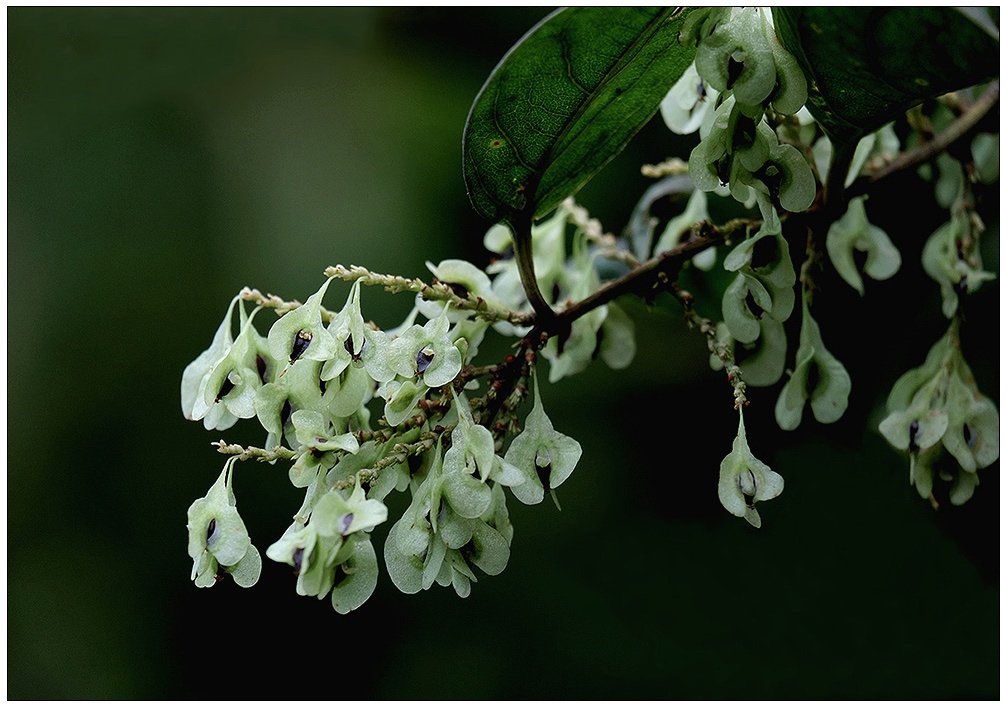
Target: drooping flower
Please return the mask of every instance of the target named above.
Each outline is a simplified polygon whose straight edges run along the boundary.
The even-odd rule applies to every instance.
[[[459,420],[451,435],[451,447],[443,457],[443,493],[455,512],[465,518],[477,518],[489,508],[493,493],[487,483],[488,478],[508,487],[518,486],[526,480],[523,472],[496,454],[492,433],[485,427],[475,424],[466,399],[461,392],[455,392],[454,404]]]
[[[203,419],[205,428],[223,430],[233,425],[234,420],[255,417],[255,397],[259,389],[263,386],[268,375],[276,367],[276,363],[265,348],[264,340],[254,328],[253,319],[262,307],[257,308],[246,318],[242,302],[239,308],[241,327],[240,333],[224,356],[215,363],[208,376],[204,377],[201,386],[202,403],[204,408],[200,411],[199,402],[193,408],[194,417]]]
[[[504,459],[525,473],[526,482],[511,488],[516,498],[526,504],[539,504],[545,495],[551,493],[570,476],[582,454],[582,448],[577,441],[563,434],[556,432],[542,405],[539,387],[536,374],[534,378],[534,406],[525,421],[524,430],[512,441]]]
[[[751,7],[733,11],[729,21],[718,24],[711,34],[700,42],[696,54],[695,63],[698,73],[715,89],[720,92],[732,90],[739,102],[748,106],[760,106],[773,92],[776,86],[776,69],[772,49],[766,37],[759,8]]]
[[[750,450],[744,425],[743,410],[739,408],[739,423],[738,432],[730,452],[721,462],[718,493],[722,505],[735,516],[743,517],[756,528],[761,527],[761,518],[756,508],[756,502],[772,499],[782,493],[784,486],[783,478],[754,456]]]
[[[857,197],[850,201],[847,212],[830,226],[827,237],[826,244],[830,259],[840,276],[863,296],[864,284],[855,264],[854,251],[866,252],[867,256],[863,269],[865,273],[875,280],[884,280],[894,275],[901,265],[901,255],[885,232],[868,221],[864,205],[866,197]]]
[[[335,460],[340,452],[356,453],[359,448],[359,444],[354,434],[346,432],[338,434],[331,430],[331,424],[322,413],[310,410],[299,410],[292,413],[290,418],[294,428],[296,438],[303,450],[289,470],[289,476],[292,484],[296,487],[307,487],[315,478],[320,469],[328,470],[335,465]]]
[[[423,326],[413,325],[391,342],[389,348],[388,365],[397,374],[407,380],[415,378],[423,383],[427,387],[440,387],[452,381],[459,374],[462,364],[461,354],[449,336],[450,323],[448,317],[448,307],[444,305],[439,316],[429,321]]]
[[[353,283],[345,305],[329,324],[327,328],[335,343],[335,351],[322,368],[321,377],[327,381],[335,378],[344,372],[348,366],[363,367],[374,381],[383,382],[393,379],[394,374],[387,362],[390,339],[386,333],[374,329],[366,324],[361,313],[360,302],[361,279]]]
[[[336,353],[336,344],[334,339],[324,326],[321,311],[321,301],[332,280],[331,276],[304,304],[286,313],[274,323],[268,334],[268,343],[271,354],[278,362],[285,362],[291,365],[301,359],[320,361],[325,361]]]
[[[812,412],[819,422],[827,424],[837,421],[846,410],[851,389],[851,380],[843,365],[825,348],[818,325],[811,316],[806,300],[803,305],[800,342],[796,356],[796,367],[790,378],[781,391],[775,409],[776,420],[783,430],[795,430],[800,423],[806,403],[810,400]]]
[[[261,557],[251,542],[244,524],[236,508],[232,487],[233,482],[232,473],[236,456],[226,462],[220,475],[205,497],[194,501],[187,512],[188,552],[193,561],[192,575],[197,587],[212,587],[221,572],[231,574],[238,586],[247,587],[255,585],[261,570]]]
[[[947,332],[931,349],[924,364],[903,374],[896,382],[887,400],[888,415],[879,426],[879,430],[893,446],[910,454],[910,481],[924,498],[931,497],[935,472],[944,480],[953,484],[950,494],[951,503],[959,505],[968,500],[979,481],[977,470],[993,463],[999,456],[999,414],[993,402],[979,392],[971,372],[961,353],[956,321],[953,321]]]
[[[980,252],[978,235],[966,212],[960,212],[940,227],[928,238],[922,253],[922,262],[926,273],[940,285],[943,302],[944,317],[953,318],[959,307],[959,296],[974,292],[986,281],[996,279],[996,274],[983,270]]]
[[[211,345],[183,370],[181,385],[181,403],[183,414],[190,420],[198,420],[205,412],[206,407],[203,401],[203,393],[208,378],[216,363],[225,356],[233,343],[232,328],[232,318],[235,304],[240,300],[240,296],[235,296],[230,303],[223,320],[216,330]]]

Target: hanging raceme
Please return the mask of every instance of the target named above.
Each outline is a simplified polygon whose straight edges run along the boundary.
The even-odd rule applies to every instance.
[[[489,256],[481,263],[449,258],[427,263],[432,282],[341,266],[325,268],[325,281],[301,305],[245,288],[231,300],[208,348],[183,370],[180,393],[183,416],[223,432],[242,419],[256,420],[264,431],[264,448],[217,443],[228,458],[216,482],[188,510],[188,544],[194,584],[204,588],[229,575],[241,586],[253,585],[262,571],[260,555],[237,509],[233,488],[238,461],[276,462],[304,498],[283,535],[266,547],[266,556],[293,573],[295,593],[329,599],[339,614],[361,607],[380,582],[381,567],[404,594],[449,585],[463,599],[483,575],[498,576],[507,566],[515,533],[507,506],[514,501],[533,506],[577,484],[576,467],[590,449],[553,427],[539,383],[589,377],[630,366],[638,350],[631,298],[663,309],[672,295],[707,344],[712,367],[725,370],[738,414],[738,431],[711,430],[711,440],[734,443],[719,467],[718,496],[725,510],[759,528],[763,521],[755,505],[781,495],[784,478],[753,455],[744,417],[769,419],[788,432],[802,424],[807,406],[822,425],[837,421],[857,394],[849,372],[824,345],[837,342],[813,301],[841,297],[821,272],[828,267],[865,297],[863,277],[897,279],[911,265],[937,280],[949,328],[921,366],[902,375],[891,389],[879,434],[909,456],[910,482],[936,505],[938,495],[962,505],[974,492],[979,472],[1000,457],[997,404],[980,392],[962,351],[961,330],[971,295],[996,275],[982,266],[984,186],[998,180],[998,134],[974,131],[998,98],[998,82],[963,96],[959,118],[937,103],[939,157],[925,154],[928,104],[904,120],[904,109],[940,95],[926,82],[912,86],[864,68],[840,86],[835,38],[808,27],[859,27],[859,17],[842,8],[579,8],[558,10],[526,36],[497,67],[473,105],[463,137],[464,175],[475,211],[494,222],[481,238]],[[607,232],[573,197],[659,109],[667,126],[678,135],[700,134],[692,152],[650,167],[664,179],[640,197],[625,238]],[[877,179],[936,158],[935,194],[950,213],[921,249],[921,266],[907,256],[917,242],[869,223],[863,195]],[[969,56],[948,69],[957,89],[986,81],[999,45],[957,9],[877,9],[878,18],[943,17],[985,61]],[[363,291],[372,286],[413,294],[413,308],[403,322],[382,327],[365,318]],[[919,53],[918,38],[892,37],[877,48],[884,54]],[[512,346],[500,361],[486,360],[491,338],[506,338]],[[323,305],[345,281],[349,290],[338,312]],[[698,461],[712,487],[717,461]],[[800,324],[791,318],[800,294]],[[898,85],[891,98],[877,87]],[[748,386],[779,388],[752,394]],[[794,248],[805,260],[795,269]]]

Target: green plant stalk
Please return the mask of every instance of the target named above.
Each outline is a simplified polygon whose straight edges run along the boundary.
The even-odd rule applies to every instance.
[[[542,294],[538,284],[534,269],[532,237],[531,231],[532,219],[530,212],[525,211],[518,214],[513,221],[507,223],[512,232],[517,262],[523,288],[536,314],[536,324],[541,326],[552,321],[556,318],[556,314]]]

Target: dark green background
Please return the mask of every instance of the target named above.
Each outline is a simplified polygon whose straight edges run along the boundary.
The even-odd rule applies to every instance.
[[[181,370],[207,346],[231,296],[245,284],[302,301],[318,288],[325,265],[356,263],[384,272],[426,276],[424,261],[463,256],[485,266],[481,222],[466,204],[460,166],[462,127],[469,105],[500,56],[548,10],[8,9],[8,698],[704,698],[996,698],[999,694],[999,463],[980,473],[982,484],[967,507],[932,510],[907,484],[907,462],[875,433],[884,397],[897,375],[919,363],[944,329],[936,286],[921,273],[918,248],[944,217],[915,174],[894,179],[867,207],[903,250],[904,269],[888,283],[869,283],[865,300],[828,273],[816,306],[826,342],[854,378],[850,408],[841,422],[782,435],[771,418],[778,388],[753,391],[747,419],[752,450],[787,479],[785,495],[760,507],[766,524],[758,532],[721,509],[716,492],[719,461],[729,451],[736,421],[723,375],[709,371],[702,339],[686,330],[676,307],[627,305],[638,319],[639,354],[631,369],[614,373],[600,364],[543,392],[555,426],[583,442],[584,458],[560,493],[565,511],[510,503],[516,532],[510,565],[502,576],[482,579],[464,601],[447,588],[403,597],[382,574],[375,597],[351,616],[338,616],[327,601],[297,597],[289,569],[267,561],[257,587],[194,589],[186,549],[185,510],[215,479],[224,460],[208,444],[217,437],[261,445],[261,429],[247,421],[220,435],[182,419],[178,396]],[[646,183],[637,165],[687,153],[693,140],[676,140],[656,121],[580,195],[610,230],[621,230]],[[279,536],[301,500],[280,466],[238,464],[238,504],[260,551]],[[964,346],[982,391],[995,397],[999,384],[997,285],[970,299]],[[409,310],[410,298],[368,290],[363,311],[382,326],[395,326]],[[984,196],[987,265],[998,268],[999,205],[995,187]],[[326,302],[338,308],[347,288],[334,286]]]

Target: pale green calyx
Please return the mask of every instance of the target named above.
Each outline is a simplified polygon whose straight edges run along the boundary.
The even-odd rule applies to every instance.
[[[257,391],[263,384],[268,370],[275,369],[275,362],[262,346],[261,338],[255,330],[252,321],[261,308],[256,308],[246,319],[242,302],[239,309],[242,329],[225,356],[218,361],[203,384],[204,424],[211,429],[210,422],[217,422],[216,428],[221,428],[221,412],[216,410],[223,408],[236,419],[247,419],[255,416],[254,402]]]
[[[657,241],[653,252],[657,254],[672,249],[690,237],[690,227],[709,218],[706,192],[696,188],[691,195],[683,212],[669,221],[665,229]],[[698,265],[697,261],[702,254],[715,254],[715,248],[711,247],[692,258],[694,263]]]
[[[756,235],[738,244],[725,258],[724,266],[727,271],[737,271],[738,275],[722,296],[722,309],[724,320],[733,338],[742,343],[754,343],[762,330],[759,322],[767,316],[781,323],[791,316],[795,301],[794,286],[796,282],[796,275],[786,242],[781,234],[773,232],[764,225]]]
[[[360,309],[360,295],[361,281],[357,280],[353,284],[343,309],[332,319],[327,328],[335,344],[335,349],[331,357],[325,363],[321,372],[321,379],[328,381],[342,374],[348,366],[363,367],[371,378],[378,382],[390,381],[395,375],[387,363],[390,338],[386,333],[375,330],[365,322]]]
[[[863,296],[864,284],[854,260],[854,250],[866,252],[867,256],[864,266],[864,273],[876,280],[886,280],[897,272],[901,264],[901,255],[885,232],[868,221],[864,205],[866,197],[856,197],[850,201],[847,212],[830,226],[827,237],[826,244],[830,259],[840,276]]]
[[[395,373],[406,379],[416,379],[423,382],[426,387],[439,387],[449,383],[459,374],[462,364],[462,356],[448,334],[450,323],[448,319],[448,307],[444,305],[439,315],[422,326],[412,325],[389,345],[388,364]]]
[[[986,281],[997,278],[994,273],[983,270],[979,247],[979,230],[970,218],[968,212],[963,211],[953,215],[952,219],[940,227],[928,238],[922,253],[922,262],[926,273],[940,285],[943,302],[943,312],[946,317],[952,318],[958,310],[960,297],[975,291]]]
[[[747,385],[759,387],[771,386],[777,382],[783,374],[785,367],[787,340],[783,324],[770,317],[762,317],[759,321],[760,332],[757,340],[750,343],[736,342],[725,322],[717,323],[716,338],[727,345],[741,371],[743,380]],[[710,354],[710,367],[716,371],[724,368],[724,362],[715,354]]]
[[[246,316],[240,296],[233,299],[210,347],[184,370],[181,390],[183,411],[189,420],[202,420],[206,429],[227,430],[239,419],[255,417],[254,399],[258,390],[276,370],[276,364],[267,349],[264,340],[254,328],[252,321],[261,308],[256,308],[250,316]],[[239,307],[239,335],[235,340],[231,335],[231,324],[235,302]]]
[[[923,365],[904,373],[894,385],[887,402],[888,415],[879,426],[879,430],[893,446],[910,453],[910,481],[924,498],[931,497],[935,470],[945,481],[953,481],[950,497],[952,503],[958,505],[968,500],[979,481],[977,471],[995,462],[999,456],[999,414],[993,402],[978,391],[973,376],[961,353],[957,321],[953,321],[946,334],[931,349]]]
[[[799,348],[796,355],[796,368],[780,393],[775,410],[776,420],[783,430],[795,430],[800,423],[806,403],[810,400],[812,412],[818,422],[827,424],[837,421],[846,410],[851,389],[851,380],[843,365],[825,348],[818,325],[812,317],[805,300],[802,311],[802,322]]]
[[[268,343],[270,352],[277,361],[287,363],[281,375],[285,374],[288,367],[301,359],[317,361],[325,361],[336,353],[336,342],[323,323],[321,312],[322,307],[321,302],[332,278],[331,276],[304,304],[288,312],[275,322],[268,333]]]
[[[541,503],[545,494],[551,493],[570,476],[582,454],[581,446],[577,441],[563,434],[556,432],[542,405],[536,373],[534,377],[534,406],[525,421],[524,429],[511,443],[504,460],[522,471],[526,477],[525,483],[510,488],[519,501],[529,505]]]
[[[258,552],[251,543],[245,526],[236,508],[232,487],[232,472],[236,458],[232,457],[226,462],[220,475],[205,497],[194,501],[188,511],[188,553],[193,560],[192,577],[197,587],[213,586],[220,572],[231,574],[237,584],[246,588],[257,582],[261,568],[261,559]]]
[[[236,295],[230,302],[223,320],[216,330],[211,345],[183,370],[181,385],[181,404],[183,413],[188,420],[199,420],[205,413],[207,408],[204,402],[204,394],[207,381],[216,364],[225,357],[233,342],[232,329],[232,320],[235,304],[241,299]]]
[[[360,446],[356,438],[352,433],[336,434],[324,415],[316,411],[304,409],[293,412],[290,417],[294,430],[294,436],[302,449],[301,453],[290,469],[289,476],[294,487],[307,487],[315,478],[320,469],[328,470],[332,467],[339,452],[355,453]]]
[[[443,493],[455,511],[462,517],[470,519],[481,516],[488,508],[492,498],[490,487],[485,483],[489,479],[510,487],[517,486],[525,482],[526,476],[520,469],[496,455],[493,437],[488,429],[474,423],[467,401],[462,393],[456,391],[454,405],[459,420],[451,435],[451,447],[443,457]]]
[[[743,410],[739,409],[739,427],[731,451],[723,460],[720,467],[720,475],[718,491],[721,503],[727,510],[736,516],[743,517],[756,528],[761,527],[761,518],[755,506],[757,502],[772,499],[782,493],[784,486],[784,478],[752,455],[748,444],[744,423]]]
[[[749,106],[761,105],[772,93],[776,84],[776,72],[772,50],[764,32],[759,7],[751,7],[733,11],[729,21],[718,25],[713,32],[699,43],[696,54],[695,63],[698,73],[715,89],[720,92],[732,90],[739,102]]]
[[[481,514],[470,517],[461,515],[454,506],[458,499],[449,492],[451,471],[442,465],[439,442],[435,448],[432,461],[414,492],[412,501],[403,516],[390,530],[384,549],[386,567],[393,582],[400,591],[411,594],[430,588],[435,582],[442,586],[452,585],[461,598],[469,594],[471,582],[476,580],[470,564],[491,575],[501,573],[508,562],[513,531],[509,521],[501,485],[483,485],[489,494],[485,508]]]
[[[481,300],[489,307],[502,309],[507,307],[494,294],[491,282],[487,274],[470,262],[459,259],[446,259],[435,265],[431,261],[426,261],[426,266],[436,278],[436,282],[446,285],[460,298]],[[432,319],[438,316],[443,308],[440,303],[426,300],[418,293],[417,304],[421,313],[428,318]],[[471,311],[449,311],[449,319],[453,322],[469,317]]]
[[[719,24],[728,21],[731,17],[731,7],[697,7],[685,19],[679,31],[679,41],[683,46],[694,47],[712,34]]]
[[[767,9],[762,11],[763,31],[771,48],[776,74],[776,85],[768,98],[775,111],[784,114],[795,114],[803,108],[807,100],[807,81],[796,58],[785,49],[776,37],[771,11]]]

